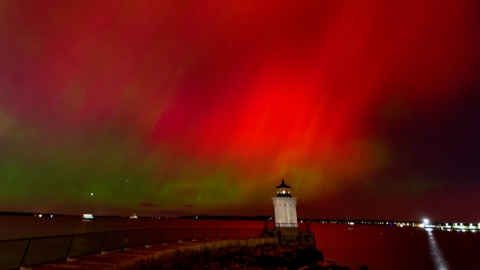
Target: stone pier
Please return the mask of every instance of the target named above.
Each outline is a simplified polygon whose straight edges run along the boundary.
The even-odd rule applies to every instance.
[[[57,270],[62,269],[117,269],[121,270],[146,269],[192,269],[196,266],[203,265],[204,262],[238,252],[240,248],[244,246],[254,248],[263,245],[279,245],[278,238],[266,238],[220,240],[206,240],[191,242],[186,242],[152,245],[148,247],[136,247],[126,250],[111,252],[107,254],[90,255],[65,261],[51,263],[34,267],[22,267],[22,269],[36,269],[40,270],[53,269]]]

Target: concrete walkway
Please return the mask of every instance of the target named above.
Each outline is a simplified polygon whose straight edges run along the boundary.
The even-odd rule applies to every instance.
[[[48,270],[55,269],[120,269],[124,270],[137,269],[193,269],[197,265],[202,265],[206,261],[233,253],[238,252],[240,247],[245,246],[254,248],[260,245],[278,245],[278,238],[254,238],[252,239],[209,240],[190,242],[173,243],[154,245],[147,247],[137,247],[122,251],[116,251],[101,255],[90,255],[72,260],[57,262],[38,266],[30,268],[22,267],[22,269]]]

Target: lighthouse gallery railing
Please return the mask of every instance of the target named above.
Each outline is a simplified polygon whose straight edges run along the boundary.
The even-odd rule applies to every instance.
[[[296,228],[304,232],[311,232],[310,225],[311,224],[305,223],[276,223],[273,221],[266,221],[264,225],[264,229],[272,231],[271,230],[282,228]]]

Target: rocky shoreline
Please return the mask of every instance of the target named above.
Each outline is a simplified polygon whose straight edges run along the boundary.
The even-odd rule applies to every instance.
[[[245,246],[229,252],[228,256],[223,257],[204,263],[202,267],[199,266],[195,269],[221,270],[223,269],[250,270],[263,269],[280,270],[300,269],[305,270],[310,269],[327,270],[350,270],[350,268],[330,263],[325,264],[322,252],[315,249],[299,246],[261,245],[254,248]],[[359,270],[368,270],[368,266],[362,266]]]

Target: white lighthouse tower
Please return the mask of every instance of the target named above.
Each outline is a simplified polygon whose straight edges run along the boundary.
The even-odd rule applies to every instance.
[[[282,178],[282,184],[276,187],[277,191],[277,197],[272,197],[274,207],[275,215],[275,228],[298,228],[297,218],[296,207],[297,198],[291,197],[290,186],[286,185]]]

